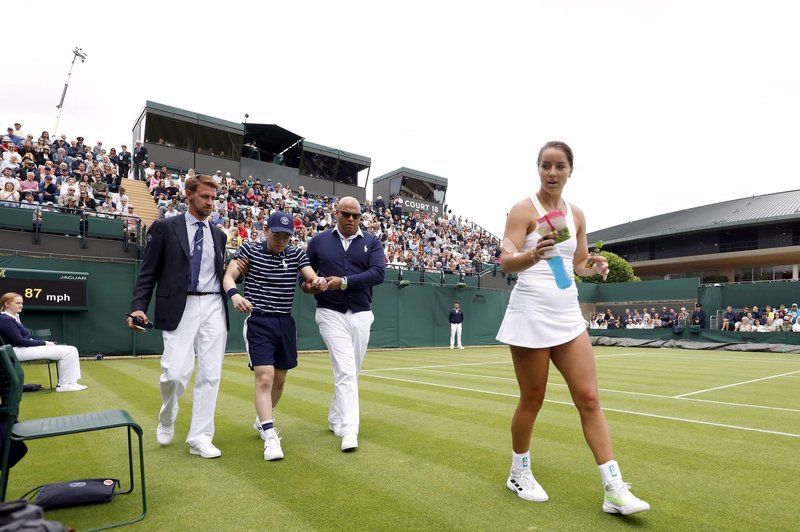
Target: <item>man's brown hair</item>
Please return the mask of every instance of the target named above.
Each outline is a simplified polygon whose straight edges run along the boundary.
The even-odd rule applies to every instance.
[[[211,176],[203,174],[199,174],[192,177],[187,178],[185,182],[185,189],[191,191],[193,194],[199,186],[203,185],[212,187],[219,190],[219,184]]]

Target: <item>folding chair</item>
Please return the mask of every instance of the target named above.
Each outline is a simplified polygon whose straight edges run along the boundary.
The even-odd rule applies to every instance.
[[[141,488],[142,514],[128,521],[101,526],[91,530],[102,530],[129,524],[142,520],[147,512],[146,498],[142,430],[125,410],[113,410],[40,419],[18,422],[19,406],[22,396],[23,370],[10,345],[3,345],[0,349],[0,422],[8,424],[2,444],[2,475],[0,479],[0,500],[5,501],[9,475],[9,456],[12,441],[23,441],[124,427],[127,432],[130,484],[128,490],[115,492],[115,494],[130,494],[134,489],[134,465],[132,439],[132,432],[136,432],[139,442],[139,459]]]

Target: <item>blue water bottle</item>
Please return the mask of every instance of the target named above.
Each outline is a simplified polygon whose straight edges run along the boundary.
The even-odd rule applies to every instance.
[[[547,262],[555,278],[558,288],[565,289],[571,286],[572,281],[566,271],[563,260],[563,257],[556,251],[552,258],[548,259]]]

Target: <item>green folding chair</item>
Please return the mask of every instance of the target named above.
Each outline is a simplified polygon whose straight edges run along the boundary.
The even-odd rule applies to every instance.
[[[125,427],[127,431],[128,452],[130,481],[127,491],[118,491],[114,494],[131,494],[134,489],[134,464],[132,438],[132,432],[136,433],[138,438],[142,512],[139,516],[127,521],[105,525],[90,530],[96,531],[130,524],[144,519],[147,509],[145,483],[142,429],[125,410],[113,410],[40,419],[18,422],[19,406],[21,399],[24,374],[11,346],[3,345],[0,350],[0,422],[7,424],[2,443],[2,475],[0,479],[0,500],[5,501],[9,476],[9,460],[12,441],[25,441],[102,430]],[[43,457],[51,462],[54,457]]]

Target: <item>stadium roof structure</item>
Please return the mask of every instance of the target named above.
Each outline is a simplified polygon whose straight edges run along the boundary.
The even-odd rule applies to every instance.
[[[358,155],[353,153],[311,142],[306,140],[303,144],[303,150],[307,152],[315,153],[355,164],[361,169],[371,167],[371,158],[369,157]]]
[[[703,231],[754,225],[765,223],[800,220],[800,189],[783,192],[754,196],[676,211],[618,225],[592,232],[586,236],[588,241],[602,240],[606,244],[629,242],[677,234],[682,234]]]
[[[232,129],[240,133],[244,131],[243,124],[230,121],[198,113],[148,100],[146,100],[145,106],[145,110],[155,110],[173,117],[179,117],[190,121],[203,122]]]
[[[420,178],[426,181],[446,186],[448,182],[447,178],[416,170],[405,167],[401,167],[388,173],[373,179],[373,184],[398,175],[405,175]]]

